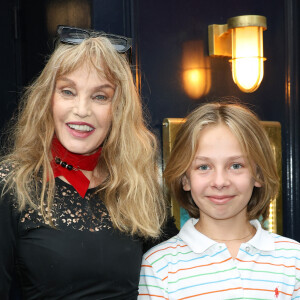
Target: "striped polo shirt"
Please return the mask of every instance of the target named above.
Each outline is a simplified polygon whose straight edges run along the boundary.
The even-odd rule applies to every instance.
[[[138,299],[193,299],[233,299],[300,299],[300,244],[294,240],[286,238],[262,229],[260,222],[254,219],[251,223],[257,230],[255,236],[246,243],[241,244],[237,257],[233,260],[225,244],[215,242],[196,230],[194,226],[198,219],[189,219],[180,231],[178,235],[152,248],[144,255],[141,272]]]

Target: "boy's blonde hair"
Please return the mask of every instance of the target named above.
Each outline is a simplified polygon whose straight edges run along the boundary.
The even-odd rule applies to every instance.
[[[276,196],[279,186],[279,179],[276,166],[275,158],[267,135],[257,116],[247,108],[240,104],[226,103],[211,103],[200,106],[187,116],[186,121],[179,130],[176,136],[171,154],[164,173],[164,177],[167,185],[170,191],[182,207],[186,209],[191,217],[200,218],[199,209],[191,197],[191,193],[183,190],[182,185],[182,179],[194,159],[198,146],[199,137],[202,129],[207,126],[219,124],[225,124],[237,138],[241,146],[242,150],[253,166],[251,171],[255,180],[261,184],[261,187],[255,187],[247,208],[248,219],[255,219],[261,216],[265,220],[268,216],[268,209],[270,201]]]

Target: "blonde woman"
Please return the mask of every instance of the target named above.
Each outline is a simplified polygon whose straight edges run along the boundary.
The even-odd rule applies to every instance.
[[[58,29],[59,43],[40,75],[26,91],[19,114],[18,120],[12,132],[14,141],[13,149],[2,161],[0,171],[2,193],[0,208],[0,299],[8,299],[13,273],[17,273],[24,299],[136,299],[139,273],[144,241],[159,237],[166,215],[166,206],[161,195],[156,162],[156,139],[146,127],[143,120],[141,102],[134,85],[130,67],[126,55],[131,48],[130,39],[61,25]]]
[[[248,108],[238,104],[222,103],[212,103],[201,106],[188,115],[187,119],[178,132],[164,175],[167,185],[179,204],[187,210],[191,218],[185,223],[178,235],[149,250],[144,256],[140,280],[139,299],[274,299],[298,299],[300,295],[300,246],[298,242],[264,230],[261,224],[267,217],[270,202],[276,195],[279,185],[275,160],[268,137],[257,117]]]

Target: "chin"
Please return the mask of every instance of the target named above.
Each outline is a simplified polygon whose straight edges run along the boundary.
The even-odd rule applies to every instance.
[[[72,147],[66,147],[66,149],[70,152],[75,153],[73,154],[88,155],[95,153],[97,151],[98,147],[97,148],[85,149],[81,146],[72,146],[74,147],[70,146]]]
[[[76,151],[70,151],[76,154],[83,155],[90,155],[96,152],[98,148],[97,149],[84,151],[80,150]]]

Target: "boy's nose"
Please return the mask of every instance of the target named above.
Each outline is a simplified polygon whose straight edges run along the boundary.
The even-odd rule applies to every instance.
[[[229,184],[229,180],[227,172],[224,170],[216,170],[212,179],[211,185],[218,190],[220,190],[224,187],[228,186]]]

